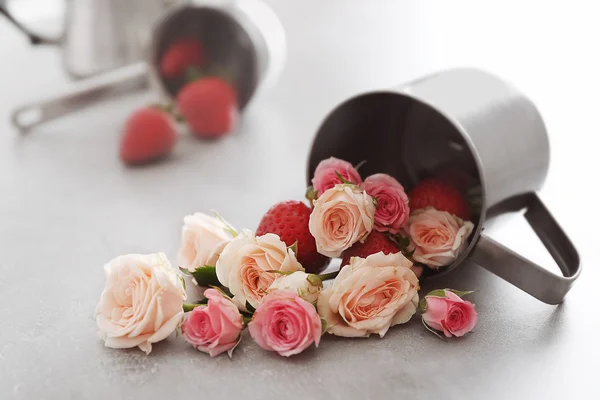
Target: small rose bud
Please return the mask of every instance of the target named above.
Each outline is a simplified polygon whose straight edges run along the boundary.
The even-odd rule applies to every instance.
[[[302,271],[297,271],[287,275],[283,275],[276,279],[271,285],[267,291],[270,292],[277,290],[289,292],[297,295],[312,304],[316,303],[320,292],[323,286],[321,279],[316,274],[308,274]]]
[[[478,316],[473,303],[464,300],[460,297],[472,292],[460,292],[449,289],[439,289],[430,292],[422,299],[421,304],[422,320],[429,328],[443,332],[446,337],[460,337],[473,330]]]

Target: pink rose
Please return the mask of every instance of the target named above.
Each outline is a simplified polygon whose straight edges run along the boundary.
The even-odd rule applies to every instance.
[[[425,310],[422,314],[422,319],[427,326],[435,330],[442,331],[447,338],[453,336],[460,337],[473,330],[476,324],[478,315],[473,304],[464,300],[456,294],[446,288],[445,290],[436,290],[425,296],[422,306]]]
[[[363,241],[372,230],[375,211],[375,207],[372,197],[356,185],[340,184],[324,192],[314,203],[314,207],[309,219],[309,230],[315,239],[318,253],[331,257],[339,257],[343,251],[349,248],[358,241]]]
[[[466,242],[474,227],[472,223],[461,219],[445,211],[439,211],[431,207],[424,209],[420,209],[413,212],[404,228],[411,241],[411,250],[414,249],[413,259],[432,268],[450,265],[460,254],[464,249]]]
[[[207,353],[212,357],[214,357],[228,350],[230,358],[234,348],[237,346],[240,339],[240,335],[243,328],[243,319],[237,308],[232,301],[224,296],[217,289],[208,289],[203,293],[208,300],[207,306],[199,306],[193,309],[188,315],[182,326],[182,331],[184,338],[198,350]]]
[[[362,183],[362,179],[356,169],[348,162],[331,156],[329,159],[322,160],[318,165],[315,171],[312,183],[313,188],[317,191],[319,196],[329,189],[342,182],[336,174],[337,171],[345,180],[357,184]]]
[[[366,192],[377,200],[377,207],[374,218],[375,224],[375,229],[382,232],[388,231],[395,234],[399,232],[401,227],[406,223],[409,217],[409,200],[402,185],[394,178],[386,174],[375,174],[367,178],[361,186]]]
[[[357,257],[351,257],[349,265],[342,268],[332,285],[323,289],[317,303],[318,312],[327,323],[327,331],[332,334],[347,337],[367,337],[371,334],[379,334],[382,338],[391,326],[407,322],[417,310],[419,281],[411,269],[412,263],[400,253],[384,255],[382,251],[369,256],[365,259]]]
[[[321,335],[321,321],[315,307],[295,294],[285,291],[274,291],[265,296],[253,316],[248,326],[250,334],[259,346],[268,351],[276,351],[282,356],[288,357],[292,355],[298,354],[310,346],[314,342],[318,348]]]

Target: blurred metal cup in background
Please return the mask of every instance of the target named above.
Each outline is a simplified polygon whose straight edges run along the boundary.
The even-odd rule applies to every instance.
[[[160,60],[168,46],[179,38],[192,36],[199,39],[210,55],[205,69],[226,71],[238,93],[240,111],[244,108],[259,89],[271,86],[277,79],[285,61],[285,31],[277,16],[266,4],[259,0],[193,0],[181,2],[169,8],[152,23],[144,44],[144,61],[111,71],[77,83],[73,89],[53,97],[21,106],[13,112],[12,122],[19,131],[26,132],[35,126],[94,104],[131,91],[151,87],[159,93],[161,100],[173,98],[184,83],[184,79],[167,82],[160,74]]]
[[[390,90],[361,94],[342,103],[327,116],[316,134],[309,157],[307,177],[309,184],[319,161],[333,156],[355,163],[366,161],[361,170],[367,175],[380,172],[392,175],[408,189],[423,179],[443,175],[453,171],[470,187],[476,188],[481,206],[473,221],[476,226],[467,249],[446,271],[452,271],[467,258],[542,301],[551,304],[560,304],[581,271],[578,252],[536,194],[543,184],[549,168],[549,140],[544,123],[534,104],[515,88],[494,76],[475,69],[457,69],[438,73]],[[515,253],[481,232],[486,219],[503,213],[526,209],[524,216],[559,266],[564,276],[558,276]]]

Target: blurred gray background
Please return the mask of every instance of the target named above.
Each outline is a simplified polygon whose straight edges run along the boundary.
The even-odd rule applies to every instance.
[[[600,275],[596,266],[598,213],[596,195],[599,72],[597,7],[594,1],[450,1],[269,0],[287,30],[287,61],[277,86],[256,96],[237,131],[220,142],[201,142],[185,134],[169,161],[134,170],[121,165],[116,154],[122,122],[134,109],[154,99],[154,94],[143,92],[105,103],[43,126],[21,138],[9,123],[9,114],[16,105],[68,89],[72,83],[64,69],[60,50],[52,47],[33,48],[11,25],[0,19],[0,305],[0,391],[2,398],[21,399],[184,398],[379,399],[387,397],[465,399],[599,398],[600,390],[595,376],[600,364],[600,349],[594,334],[600,327],[594,293]],[[288,360],[262,351],[247,337],[231,361],[225,357],[212,360],[173,336],[147,356],[138,350],[122,351],[106,349],[95,335],[94,309],[104,283],[102,264],[122,253],[164,251],[174,261],[183,215],[215,208],[238,228],[255,228],[263,212],[276,201],[304,196],[306,154],[319,123],[336,104],[359,92],[393,86],[456,65],[481,67],[509,80],[532,98],[544,117],[551,138],[552,164],[541,196],[576,245],[582,258],[583,274],[562,306],[547,306],[474,265],[466,264],[456,273],[425,286],[478,290],[472,297],[481,316],[475,331],[463,339],[443,342],[425,331],[416,317],[409,325],[392,329],[384,339],[350,340],[327,337],[320,347]],[[510,215],[490,225],[491,236],[533,260],[557,271],[557,267],[520,215]],[[28,23],[50,31],[59,26],[60,8],[44,1],[13,0]]]

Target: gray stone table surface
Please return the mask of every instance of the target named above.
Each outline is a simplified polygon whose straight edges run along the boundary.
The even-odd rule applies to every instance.
[[[145,168],[125,169],[117,158],[119,128],[130,111],[154,98],[150,93],[132,94],[43,126],[25,137],[19,137],[7,122],[10,111],[16,105],[69,87],[56,48],[33,49],[2,20],[0,24],[0,399],[241,399],[380,399],[384,398],[505,399],[600,398],[597,372],[600,366],[598,288],[598,150],[600,63],[597,53],[599,32],[593,1],[413,1],[271,0],[288,33],[288,60],[277,87],[258,96],[248,110],[238,131],[219,142],[202,142],[183,135],[171,159]],[[303,197],[305,163],[312,136],[320,121],[335,104],[361,91],[392,86],[434,71],[455,66],[479,66],[507,78],[531,96],[543,114],[551,136],[552,165],[541,196],[576,244],[582,256],[583,274],[562,306],[546,306],[473,264],[467,264],[453,275],[429,282],[425,286],[479,290],[472,296],[481,317],[474,332],[461,340],[442,341],[425,331],[416,318],[407,325],[393,328],[384,338],[354,339],[324,338],[321,346],[289,359],[262,351],[247,336],[232,358],[211,359],[174,336],[156,346],[149,356],[136,349],[122,351],[105,348],[95,332],[94,309],[104,284],[103,263],[120,254],[163,251],[175,259],[183,215],[216,208],[238,227],[255,228],[263,212],[278,200]],[[553,270],[553,262],[520,215],[510,215],[490,225],[491,236]]]

